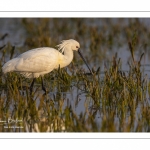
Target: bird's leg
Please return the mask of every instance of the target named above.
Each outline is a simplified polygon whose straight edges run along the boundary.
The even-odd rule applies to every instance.
[[[32,94],[33,86],[36,79],[37,78],[33,78],[33,80],[30,86],[30,94]]]
[[[42,88],[42,89],[45,93],[46,95],[46,88],[44,87],[43,78],[41,76]]]

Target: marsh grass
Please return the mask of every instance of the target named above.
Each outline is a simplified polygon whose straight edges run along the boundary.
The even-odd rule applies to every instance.
[[[4,123],[0,122],[0,131],[3,132],[148,132],[150,124],[150,101],[149,97],[150,93],[150,84],[148,76],[144,74],[141,68],[141,62],[145,54],[141,52],[138,59],[134,56],[141,42],[146,54],[149,43],[145,39],[150,34],[143,25],[137,19],[129,20],[128,27],[120,23],[112,24],[108,18],[104,20],[103,25],[95,27],[92,23],[93,20],[91,18],[91,25],[83,24],[81,19],[61,19],[65,22],[60,21],[57,19],[22,19],[22,24],[26,33],[26,37],[24,45],[21,47],[17,47],[13,46],[9,43],[0,47],[0,67],[9,59],[15,57],[17,52],[22,53],[27,49],[31,49],[37,47],[47,46],[54,47],[63,36],[63,39],[68,39],[68,37],[75,38],[80,41],[83,46],[83,49],[87,49],[85,56],[87,60],[92,67],[93,76],[82,67],[83,62],[78,58],[76,56],[72,63],[66,68],[56,70],[44,76],[44,83],[48,92],[45,96],[41,88],[41,82],[40,78],[36,80],[32,96],[29,92],[30,79],[26,79],[20,75],[12,72],[5,75],[2,74],[2,70],[0,69],[0,121],[4,120],[8,121],[8,118],[22,120],[20,123],[8,122],[5,126],[9,125],[9,128],[4,128]],[[115,47],[117,49],[123,44],[127,45],[132,59],[128,62],[129,70],[123,71],[122,66],[122,59],[118,57],[118,53],[114,53],[109,64],[103,63],[102,65],[103,59],[107,59],[107,52]],[[3,35],[0,39],[2,42],[7,36]],[[145,34],[143,38],[139,35],[144,32]],[[15,125],[21,128],[10,128]],[[140,30],[136,30],[137,26],[141,26]],[[90,41],[86,45],[82,44],[87,41]],[[118,38],[123,40],[117,42]],[[74,26],[74,30],[70,29]],[[83,41],[81,37],[84,37]],[[69,24],[64,24],[69,22]]]

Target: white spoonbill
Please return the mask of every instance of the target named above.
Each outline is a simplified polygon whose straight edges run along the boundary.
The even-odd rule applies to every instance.
[[[14,72],[12,71],[18,72],[27,78],[33,78],[33,80],[30,86],[30,93],[32,93],[33,86],[36,78],[37,78],[40,76],[41,76],[42,84],[42,90],[44,90],[46,94],[46,90],[44,86],[42,76],[52,71],[53,69],[61,68],[65,67],[70,64],[73,59],[73,50],[78,51],[79,54],[87,66],[91,73],[93,73],[92,72],[90,68],[86,62],[80,51],[79,52],[80,45],[78,42],[72,39],[68,39],[70,40],[64,40],[58,45],[58,50],[48,47],[44,47],[33,49],[23,53],[17,57],[10,60],[3,65],[2,70],[4,74],[8,72]]]

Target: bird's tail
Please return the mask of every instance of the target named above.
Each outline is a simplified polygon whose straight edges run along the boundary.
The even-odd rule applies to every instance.
[[[15,71],[15,67],[17,63],[18,59],[17,58],[13,58],[15,59],[10,60],[4,64],[2,68],[2,71],[5,75],[5,73]]]

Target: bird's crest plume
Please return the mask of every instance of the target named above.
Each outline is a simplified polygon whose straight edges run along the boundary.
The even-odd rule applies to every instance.
[[[61,41],[61,44],[57,45],[59,51],[62,53],[64,52],[67,45],[70,44],[71,41],[74,41],[71,39],[69,40],[65,40]]]

